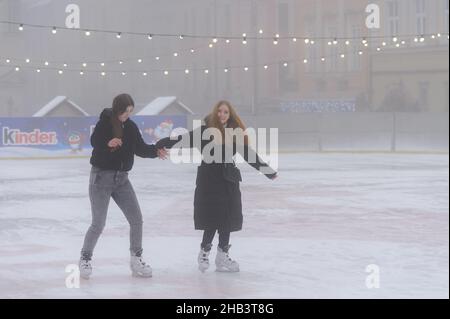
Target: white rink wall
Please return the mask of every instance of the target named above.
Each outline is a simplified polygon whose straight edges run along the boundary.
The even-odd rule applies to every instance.
[[[309,113],[278,114],[264,115],[244,118],[247,126],[267,128],[278,127],[279,131],[279,145],[281,150],[298,151],[307,151],[356,152],[360,151],[381,152],[449,152],[449,113],[378,113],[372,112],[370,113]]]
[[[301,113],[277,114],[254,116],[244,116],[243,119],[248,128],[267,128],[267,140],[269,144],[269,128],[278,128],[278,145],[280,153],[289,152],[403,152],[426,153],[449,153],[449,113],[371,113]],[[48,151],[37,148],[25,147],[0,147],[0,159],[11,158],[43,158],[54,157],[89,156],[92,150],[88,148],[73,155],[67,151]],[[188,127],[192,128],[194,119],[202,119],[198,115],[188,117]]]

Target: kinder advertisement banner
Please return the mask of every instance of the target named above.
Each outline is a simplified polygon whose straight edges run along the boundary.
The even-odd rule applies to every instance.
[[[90,144],[90,137],[98,120],[98,117],[90,117],[72,118],[0,118],[0,158],[23,157],[60,157],[87,156],[91,154],[92,148]],[[174,129],[187,127],[187,116],[136,116],[132,118],[136,123],[140,129],[146,143],[151,144],[162,138],[169,136]]]

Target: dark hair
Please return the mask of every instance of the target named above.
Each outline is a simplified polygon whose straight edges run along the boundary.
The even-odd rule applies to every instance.
[[[132,98],[129,94],[120,94],[114,98],[112,106],[113,116],[118,116],[122,114],[127,111],[128,106],[133,106],[134,108],[134,102]]]
[[[119,121],[118,116],[126,112],[126,111],[129,106],[133,106],[134,108],[134,102],[132,98],[129,94],[120,94],[114,98],[112,108],[113,115],[111,118],[111,122],[113,129],[113,136],[116,138],[122,138],[123,136],[123,124]]]

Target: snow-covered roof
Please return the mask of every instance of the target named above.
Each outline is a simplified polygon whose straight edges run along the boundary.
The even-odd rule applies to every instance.
[[[137,115],[157,115],[159,114],[165,109],[172,104],[176,102],[180,107],[190,114],[194,114],[193,111],[181,102],[176,99],[178,98],[171,96],[167,97],[159,97],[154,100],[146,106],[139,112],[138,111]]]
[[[65,96],[57,96],[46,105],[33,115],[33,117],[43,117],[47,115],[63,103],[66,102],[72,107],[78,111],[83,115],[85,116],[89,116],[90,115],[79,106]]]

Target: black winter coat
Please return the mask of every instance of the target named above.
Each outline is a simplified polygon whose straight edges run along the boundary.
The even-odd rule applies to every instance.
[[[123,131],[122,146],[114,151],[108,146],[109,141],[113,138],[113,130],[111,121],[112,113],[112,109],[105,109],[101,114],[99,120],[91,137],[91,143],[93,150],[90,162],[93,166],[106,170],[126,171],[130,171],[133,167],[135,155],[145,158],[157,158],[157,148],[153,145],[149,145],[145,143],[141,134],[136,124],[130,118],[123,123]]]
[[[240,188],[241,176],[240,171],[236,166],[234,162],[228,163],[224,162],[225,152],[225,146],[222,145],[223,160],[218,163],[207,163],[203,160],[197,171],[196,186],[194,201],[194,219],[195,229],[200,230],[216,230],[226,232],[241,231],[243,223],[242,205]],[[158,149],[164,147],[170,149],[176,144],[185,141],[189,141],[189,145],[182,144],[181,148],[191,148],[195,146],[193,142],[195,134],[192,130],[189,135],[179,136],[177,140],[172,140],[169,138],[162,139],[155,144]],[[277,173],[260,159],[258,155],[246,145],[243,157],[248,162],[249,156],[253,154],[256,158],[256,163],[249,163],[253,167],[258,170],[262,167],[269,168],[270,174],[265,174],[268,178],[272,178]],[[213,140],[201,140],[201,151],[203,152],[204,147]],[[234,143],[232,155],[236,154],[237,148]],[[207,127],[202,125],[201,130],[202,136],[204,131]]]

